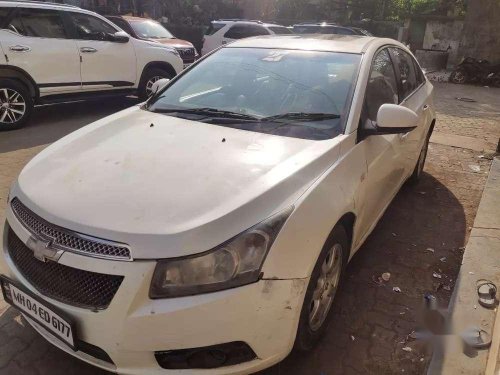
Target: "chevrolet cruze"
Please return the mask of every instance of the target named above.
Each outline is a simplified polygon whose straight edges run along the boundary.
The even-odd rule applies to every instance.
[[[26,320],[47,340],[68,353],[101,368],[126,374],[247,374],[273,365],[293,350],[310,350],[318,343],[332,315],[330,311],[347,263],[366,239],[403,183],[419,181],[435,119],[432,87],[409,50],[395,40],[341,35],[289,36],[243,39],[206,56],[170,82],[157,82],[154,94],[148,101],[88,125],[47,147],[26,166],[10,190],[4,231],[1,287],[5,300],[21,311]]]

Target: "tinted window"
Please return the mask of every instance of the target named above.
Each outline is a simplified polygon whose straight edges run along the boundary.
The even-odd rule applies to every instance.
[[[398,48],[390,48],[395,60],[396,70],[398,74],[398,79],[400,82],[402,92],[400,94],[401,100],[402,100],[409,96],[418,86],[415,72],[415,68],[412,57],[404,51]]]
[[[291,34],[292,32],[291,30],[285,27],[281,27],[273,26],[268,28],[275,34],[281,35],[279,34]]]
[[[66,38],[67,34],[63,24],[62,18],[60,12],[52,10],[36,9],[20,9],[15,18],[13,18],[8,26],[9,29],[22,35],[32,37],[55,38]]]
[[[265,35],[269,35],[269,33],[264,27],[255,25],[234,25],[227,31],[224,37],[231,39],[240,39],[254,36]]]
[[[336,34],[345,35],[354,35],[357,34],[353,31],[349,29],[345,28],[337,28]]]
[[[7,15],[8,15],[12,8],[1,7],[0,10],[0,27],[4,27],[5,22],[6,22]]]
[[[104,21],[96,17],[90,15],[79,13],[69,13],[74,23],[78,39],[91,40],[106,40],[108,32],[109,33],[113,34],[117,31],[110,25]]]
[[[415,68],[417,84],[419,86],[426,81],[424,74],[422,70],[414,58],[413,60]]]
[[[294,34],[295,33],[300,34],[317,33],[319,32],[320,26],[313,26],[297,25],[293,27]]]
[[[207,30],[206,29],[205,35],[212,35],[214,34],[225,26],[227,24],[221,23],[211,23]]]
[[[398,88],[393,65],[387,49],[386,49],[379,52],[373,61],[365,98],[367,114],[368,119],[374,122],[376,121],[378,111],[381,105],[387,103],[398,104]]]
[[[292,137],[320,140],[333,137],[343,132],[352,96],[354,82],[357,75],[361,55],[357,54],[276,49],[244,48],[224,48],[203,60],[174,82],[153,101],[148,109],[152,111],[172,111],[167,115],[184,116],[181,112],[176,113],[175,110],[194,110],[198,108],[209,108],[251,116],[255,120],[246,121],[211,118],[210,124],[232,127],[252,131]],[[324,114],[324,118],[319,117],[306,119],[286,118],[287,114],[306,113],[312,115]],[[269,116],[282,116],[274,121]],[[202,116],[198,121],[205,121],[206,116]]]

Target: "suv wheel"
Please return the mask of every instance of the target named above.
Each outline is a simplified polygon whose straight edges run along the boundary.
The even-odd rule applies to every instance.
[[[158,68],[151,68],[146,71],[143,76],[140,83],[138,91],[138,95],[140,100],[145,100],[149,98],[152,94],[152,87],[155,82],[159,80],[164,78],[171,79],[172,75],[168,71]]]
[[[26,87],[17,81],[6,79],[0,80],[0,130],[10,130],[18,128],[24,125],[28,120],[33,110],[33,102],[30,94]]]
[[[309,351],[317,344],[326,330],[331,313],[331,309],[346,265],[349,249],[349,239],[343,226],[337,225],[333,230],[329,238],[319,256],[309,282],[301,312],[298,330],[295,342],[295,349],[302,351]]]

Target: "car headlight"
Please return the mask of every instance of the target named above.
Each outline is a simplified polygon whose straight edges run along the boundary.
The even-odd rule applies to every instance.
[[[222,290],[255,282],[259,280],[262,267],[265,257],[286,220],[294,208],[290,207],[243,232],[221,245],[207,252],[193,256],[158,261],[153,277],[150,292],[151,299],[179,297]]]

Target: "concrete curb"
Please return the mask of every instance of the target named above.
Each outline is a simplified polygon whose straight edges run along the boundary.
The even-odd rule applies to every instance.
[[[435,350],[427,372],[429,375],[442,374],[485,374],[486,368],[491,371],[488,375],[493,375],[497,366],[500,341],[500,321],[498,309],[490,310],[480,306],[477,299],[476,283],[478,279],[487,279],[492,281],[500,288],[500,159],[495,158],[492,163],[487,183],[486,183],[468,243],[464,252],[462,264],[449,305],[448,310],[451,317],[451,326],[454,333],[462,332],[466,328],[472,326],[480,327],[492,335],[492,345],[489,350],[481,350],[466,354],[464,352],[459,339],[455,336],[446,337],[444,350]]]

